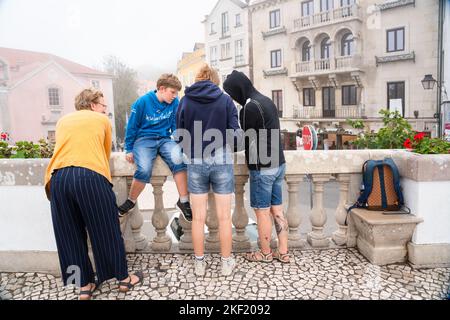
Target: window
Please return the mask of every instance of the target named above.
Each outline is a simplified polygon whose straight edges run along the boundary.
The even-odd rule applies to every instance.
[[[271,68],[279,68],[282,66],[281,55],[281,50],[273,50],[275,51],[271,51]]]
[[[229,30],[228,12],[224,13],[222,13],[222,36],[226,36],[228,34]]]
[[[405,34],[405,28],[401,27],[403,28],[392,29],[387,31],[387,52],[391,52],[402,51],[405,49],[405,40],[404,42]]]
[[[328,118],[334,118],[335,116],[335,88],[333,87],[323,87],[322,90],[323,113],[323,117]]]
[[[314,1],[312,0],[308,1],[306,1],[302,2],[301,7],[302,5],[302,17],[310,16],[314,14]]]
[[[330,11],[333,9],[333,0],[321,0],[320,3],[320,8],[321,12],[325,12]]]
[[[52,106],[60,106],[60,93],[58,88],[49,88],[48,91],[49,101],[49,105]]]
[[[330,38],[326,37],[328,38],[323,39],[321,43],[321,59],[328,59],[330,58],[330,54],[331,42]]]
[[[391,82],[387,84],[387,95],[388,99],[387,103],[388,107],[388,110],[394,111],[394,107],[392,104],[392,100],[396,100],[401,99],[402,101],[401,105],[402,109],[402,114],[404,117],[405,113],[405,82]]]
[[[283,117],[283,91],[281,90],[275,90],[273,91],[272,92],[272,99],[278,111],[278,113],[279,117]]]
[[[272,29],[277,28],[281,26],[281,18],[280,11],[279,9],[270,12],[270,29]]]
[[[97,80],[92,80],[91,83],[93,88],[99,89],[100,87],[100,82]]]
[[[4,64],[4,62],[0,60],[0,80],[6,80],[8,79],[7,66],[5,62]]]
[[[210,26],[210,33],[211,35],[216,33],[215,28],[215,23],[211,23]]]
[[[304,88],[303,91],[303,103],[304,107],[316,106],[315,99],[315,90],[312,88]]]
[[[340,0],[340,4],[343,9],[342,8],[341,13],[342,17],[346,17],[354,15],[353,14],[351,6],[355,3],[355,0]]]
[[[211,66],[217,66],[217,47],[215,46],[210,48],[210,54]]]
[[[55,143],[56,141],[56,132],[54,131],[48,131],[47,138],[48,141],[52,143]]]
[[[354,39],[352,33],[348,33],[343,36],[341,46],[341,56],[350,56],[354,54]]]
[[[243,40],[237,40],[235,43],[235,66],[244,65],[245,63],[243,52]]]
[[[342,105],[346,106],[349,105],[357,105],[357,90],[356,86],[342,86]]]
[[[240,14],[236,14],[235,19],[235,27],[240,27],[242,25],[241,22],[241,16]]]
[[[230,47],[230,43],[226,43],[221,45],[221,59],[227,59],[231,57]]]
[[[302,49],[302,60],[303,62],[307,62],[311,60],[311,45],[309,41],[307,41],[303,44]]]

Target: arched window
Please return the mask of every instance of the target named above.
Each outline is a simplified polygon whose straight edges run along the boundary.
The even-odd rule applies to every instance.
[[[341,48],[341,56],[350,56],[354,54],[354,38],[352,33],[347,33],[342,37]]]
[[[302,61],[305,62],[310,61],[311,59],[311,46],[310,41],[307,41],[303,44],[302,49]]]
[[[326,37],[326,38],[322,40],[321,45],[321,59],[328,59],[330,58],[331,46],[331,41],[329,37]]]

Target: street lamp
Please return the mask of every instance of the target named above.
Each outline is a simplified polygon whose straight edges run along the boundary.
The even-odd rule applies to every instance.
[[[434,79],[433,75],[429,74],[428,73],[422,81],[423,88],[426,90],[433,90],[436,84],[440,91],[438,101],[438,110],[434,117],[438,120],[438,133],[439,137],[442,137],[443,131],[443,119],[446,127],[448,119],[445,119],[449,116],[448,114],[450,106],[448,101],[442,102],[442,93],[444,93],[446,97],[447,95],[444,84]],[[443,117],[442,112],[444,112],[444,120]]]
[[[427,74],[429,75],[425,75],[425,77],[422,81],[422,83],[424,90],[433,90],[437,82],[431,74]]]

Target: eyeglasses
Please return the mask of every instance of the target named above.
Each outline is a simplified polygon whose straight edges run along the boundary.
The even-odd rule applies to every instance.
[[[104,106],[102,107],[107,108],[108,106],[104,104],[100,103],[96,103],[99,105]]]

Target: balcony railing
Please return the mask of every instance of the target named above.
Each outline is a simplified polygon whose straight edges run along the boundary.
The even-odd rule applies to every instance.
[[[304,75],[319,73],[324,73],[332,71],[341,71],[359,69],[361,65],[361,57],[358,55],[354,55],[352,56],[345,56],[329,59],[322,59],[303,62],[296,62],[294,70],[295,70],[297,74],[306,74]]]
[[[364,115],[361,106],[341,106],[337,108],[330,110],[324,110],[320,107],[294,107],[293,114],[294,119],[321,119],[325,118],[342,119],[361,119]]]
[[[361,16],[360,7],[356,4],[354,4],[349,6],[345,6],[325,12],[321,12],[313,15],[302,17],[294,21],[294,27],[293,31],[296,32],[304,29],[322,25],[334,23],[351,19],[362,19]]]

